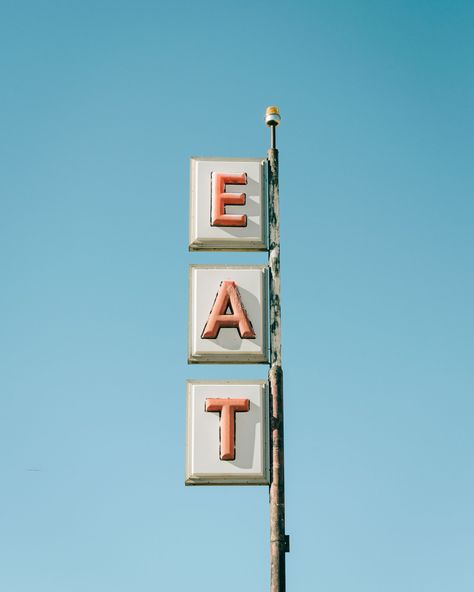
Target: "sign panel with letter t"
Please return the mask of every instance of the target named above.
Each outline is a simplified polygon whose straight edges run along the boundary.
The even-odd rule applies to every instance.
[[[187,414],[186,485],[267,485],[269,481],[268,418],[268,394],[266,381],[201,381],[189,380],[187,386]]]

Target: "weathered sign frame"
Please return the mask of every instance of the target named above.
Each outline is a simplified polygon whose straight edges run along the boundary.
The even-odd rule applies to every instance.
[[[217,264],[213,265],[193,264],[189,266],[189,314],[188,363],[206,363],[225,364],[230,363],[265,364],[269,363],[269,334],[268,279],[268,266],[264,264],[260,265],[229,265]],[[260,351],[238,351],[223,353],[217,352],[212,348],[198,352],[193,345],[197,312],[193,310],[194,277],[193,272],[197,269],[240,271],[255,271],[260,272],[261,307],[261,328],[258,328],[261,345]],[[196,329],[201,330],[202,326]],[[212,300],[209,305],[212,306]]]
[[[268,166],[267,159],[263,158],[206,157],[192,157],[190,164],[190,198],[189,251],[268,251],[268,221],[267,217],[268,207]],[[215,228],[208,230],[209,236],[201,236],[199,231],[200,217],[204,215],[200,208],[203,207],[198,202],[199,181],[198,168],[201,163],[210,165],[209,173],[214,162],[226,170],[220,172],[237,172],[245,167],[245,163],[258,164],[260,169],[260,178],[259,213],[259,234],[238,237],[241,233],[239,228]],[[238,206],[229,206],[235,213],[243,209]],[[244,185],[240,190],[245,193]],[[241,162],[243,167],[237,167]],[[242,234],[249,234],[248,231]]]
[[[270,461],[268,420],[269,414],[269,403],[268,380],[188,380],[187,384],[186,417],[186,459],[185,484],[189,486],[204,485],[269,485],[269,459]],[[229,393],[233,388],[238,394],[240,387],[258,387],[261,407],[260,415],[261,419],[260,427],[261,445],[259,463],[262,468],[261,472],[254,470],[237,472],[233,470],[211,473],[194,473],[193,468],[193,431],[196,427],[196,420],[193,416],[193,390],[195,386],[201,386],[220,387],[215,392]],[[227,466],[232,467],[232,462]]]

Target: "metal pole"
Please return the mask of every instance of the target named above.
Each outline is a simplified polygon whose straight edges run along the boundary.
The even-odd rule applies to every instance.
[[[280,120],[279,110],[274,107],[268,107],[266,114],[266,122],[271,129],[271,147],[268,151],[269,201],[269,255],[268,259],[270,280],[270,365],[269,374],[270,396],[270,435],[271,456],[270,507],[270,543],[271,577],[270,588],[271,592],[286,592],[285,562],[285,554],[289,549],[289,539],[285,533],[284,463],[283,402],[283,375],[281,357],[281,318],[280,295],[280,249],[279,208],[278,151],[276,147],[276,127]]]

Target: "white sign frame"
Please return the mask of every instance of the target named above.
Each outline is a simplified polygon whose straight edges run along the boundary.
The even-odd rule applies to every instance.
[[[268,265],[211,265],[191,264],[189,268],[189,316],[188,363],[218,363],[222,364],[235,363],[269,363],[269,354],[268,336],[269,330],[268,291]],[[247,311],[256,335],[255,339],[241,339],[236,329],[230,329],[224,328],[216,339],[205,339],[201,336],[220,287],[219,276],[230,280],[234,277],[239,278],[239,285],[244,284],[247,289],[240,291],[242,302]],[[214,274],[218,277],[211,282],[200,280],[198,276],[204,277],[206,271],[212,271],[222,272],[228,270],[229,274]],[[204,303],[199,298],[198,290],[205,290]],[[258,290],[254,287],[258,281]]]
[[[185,485],[269,485],[270,452],[269,447],[269,395],[268,382],[264,380],[245,380],[241,381],[219,380],[187,380],[186,451]],[[236,455],[234,460],[222,462],[219,458],[219,417],[217,413],[205,413],[204,408],[205,397],[245,397],[251,400],[249,413],[235,413],[236,431]],[[202,407],[202,413],[198,410]]]
[[[268,251],[268,227],[267,214],[268,206],[267,159],[261,158],[200,157],[192,157],[190,164],[190,206],[189,251]],[[245,214],[247,218],[246,227],[220,227],[212,226],[210,220],[211,194],[211,172],[217,172],[234,174],[251,171],[251,176],[248,181],[248,185],[228,185],[229,193],[246,194],[246,205],[227,205],[225,209],[227,214]],[[217,167],[216,171],[212,170]]]

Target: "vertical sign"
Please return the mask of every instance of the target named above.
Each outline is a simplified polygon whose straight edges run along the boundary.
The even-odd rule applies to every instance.
[[[269,485],[270,511],[270,592],[286,592],[285,553],[289,551],[289,537],[285,532],[283,409],[283,373],[281,359],[280,264],[278,153],[276,146],[276,128],[281,120],[278,108],[273,106],[266,109],[265,121],[270,130],[270,147],[267,159],[191,158],[191,196],[189,242],[189,251],[268,251],[268,266],[190,265],[189,334],[188,363],[269,363],[268,381],[188,381],[187,404],[186,485]]]
[[[265,382],[211,381],[189,381],[187,393],[187,440],[186,485],[260,485],[269,483],[268,426],[268,390]],[[268,326],[268,267],[264,265],[191,265],[189,272],[189,324],[188,363],[269,363]],[[227,250],[258,251],[267,249],[267,168],[265,159],[191,158],[191,193],[189,250]]]

